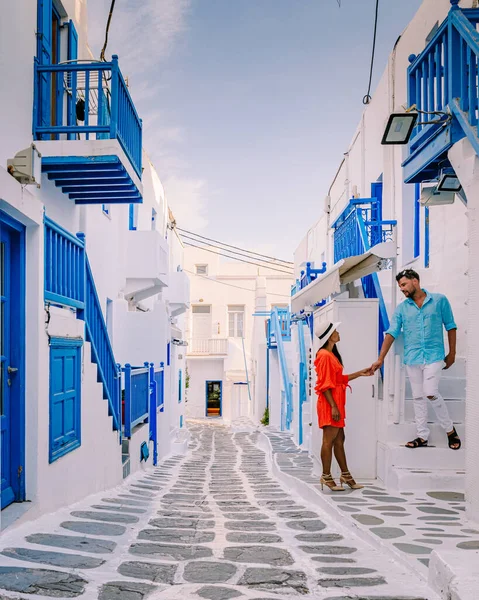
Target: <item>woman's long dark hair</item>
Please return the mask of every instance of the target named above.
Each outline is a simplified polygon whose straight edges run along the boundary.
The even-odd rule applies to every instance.
[[[338,349],[336,344],[335,343],[332,349],[332,352],[339,361],[342,366],[343,364],[342,358],[341,356]],[[321,349],[326,349],[327,343],[328,345],[329,340],[320,348]]]

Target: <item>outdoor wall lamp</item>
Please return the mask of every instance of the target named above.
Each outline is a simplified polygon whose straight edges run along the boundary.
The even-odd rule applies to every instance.
[[[445,168],[442,169],[437,188],[438,192],[452,192],[457,193],[461,190],[462,186],[456,174],[452,168]]]
[[[417,120],[418,116],[418,112],[407,112],[405,113],[392,113],[389,117],[381,143],[382,145],[403,144],[407,144],[409,140]]]

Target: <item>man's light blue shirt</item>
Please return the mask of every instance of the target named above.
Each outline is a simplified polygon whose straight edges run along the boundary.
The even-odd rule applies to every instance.
[[[432,293],[423,290],[427,295],[421,308],[410,298],[405,299],[396,309],[392,317],[390,327],[386,332],[396,339],[402,331],[404,335],[404,363],[408,365],[429,364],[444,360],[445,356],[443,325],[446,331],[457,329],[450,303],[445,295]]]

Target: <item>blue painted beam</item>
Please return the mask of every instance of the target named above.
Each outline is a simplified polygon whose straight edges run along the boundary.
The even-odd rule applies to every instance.
[[[108,182],[112,180],[119,181],[130,179],[126,172],[115,169],[113,170],[89,171],[71,171],[66,173],[62,172],[48,172],[48,178],[55,181],[56,186],[66,185],[73,185],[79,181],[91,181],[95,183],[100,183],[104,181]]]
[[[129,199],[125,201],[125,199],[108,199],[106,202],[104,198],[96,198],[79,200],[75,200],[75,204],[80,205],[90,205],[113,204],[141,204],[143,201],[142,197],[138,195],[136,199]]]
[[[121,200],[134,199],[139,195],[138,192],[124,192],[118,191],[119,192],[110,191],[108,192],[84,192],[70,193],[69,196],[72,199],[76,200],[99,199],[104,199],[104,200],[117,198],[115,199]]]
[[[96,192],[94,193],[112,192],[122,194],[125,192],[137,192],[137,188],[132,183],[116,184],[107,183],[107,185],[84,185],[80,186],[78,183],[74,186],[62,186],[62,192],[66,194],[75,194],[87,192],[90,193]]]

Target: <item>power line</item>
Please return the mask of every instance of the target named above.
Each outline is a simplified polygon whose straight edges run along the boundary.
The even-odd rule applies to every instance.
[[[272,267],[263,265],[258,263],[249,261],[225,254],[212,250],[206,248],[202,246],[198,246],[189,242],[185,242],[185,245],[193,247],[199,248],[205,251],[232,259],[237,261],[246,263],[258,266],[263,268],[272,270],[280,272],[288,275],[293,277],[293,273]]]
[[[217,283],[238,289],[246,291],[255,292],[255,290],[250,288],[246,288],[238,286],[217,280],[207,276],[195,273],[186,269],[182,269],[186,272],[192,275],[206,279],[215,283]],[[290,299],[290,295],[267,292],[267,296],[277,296]]]
[[[374,29],[373,38],[372,54],[371,57],[370,68],[369,81],[367,94],[363,98],[363,104],[368,104],[372,100],[370,95],[372,80],[374,61],[375,56],[376,38],[377,30],[378,16],[379,0],[376,0]]]
[[[212,242],[202,242],[193,237],[189,236],[185,234],[181,234],[182,238],[192,240],[192,241],[204,244],[208,246],[215,247],[230,253],[233,254],[237,254],[244,257],[249,258],[254,258],[259,261],[268,264],[273,264],[277,266],[286,268],[290,269],[290,267],[286,267],[286,266],[277,262],[264,259],[257,259],[245,253],[237,251],[233,251],[227,250],[221,246]],[[291,266],[291,272],[293,270]]]
[[[294,263],[290,261],[285,261],[277,258],[247,250],[246,249],[224,243],[220,241],[200,235],[190,231],[177,227],[177,229],[181,232],[187,233],[203,239],[209,241],[215,242],[228,247],[233,248],[237,250],[241,250],[250,254],[274,260],[289,265],[293,265]]]
[[[103,47],[100,54],[100,59],[101,61],[105,61],[105,52],[107,47],[108,41],[108,37],[110,25],[116,0],[112,0],[111,2],[110,9],[107,21],[105,33],[105,38]]]

